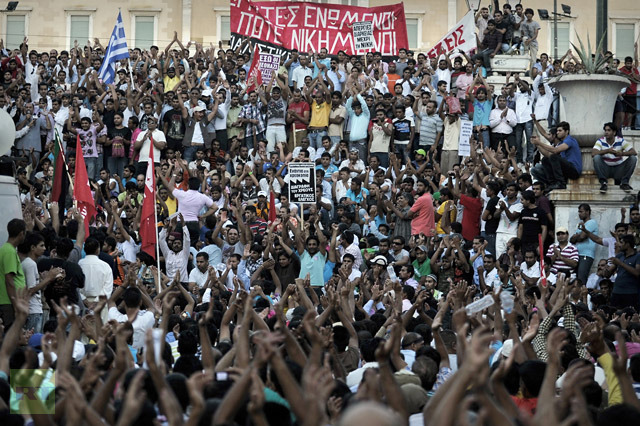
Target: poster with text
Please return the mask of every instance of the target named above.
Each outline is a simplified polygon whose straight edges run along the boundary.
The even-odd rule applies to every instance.
[[[375,39],[373,33],[373,22],[369,21],[362,22],[358,22],[353,24],[353,31],[354,43],[356,51],[373,51],[375,44]]]
[[[289,180],[289,201],[292,203],[297,203],[312,204],[317,202],[315,189],[316,183],[315,164],[310,162],[298,163],[300,162],[290,162],[288,168]]]
[[[461,127],[459,139],[459,156],[470,156],[470,139],[472,135],[473,131],[473,122],[469,120],[461,120]]]

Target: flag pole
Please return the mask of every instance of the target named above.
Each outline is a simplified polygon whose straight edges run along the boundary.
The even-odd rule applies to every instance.
[[[70,188],[73,194],[74,183],[73,185],[73,180],[71,177],[66,160],[66,158],[59,134],[59,133],[56,128],[54,138],[54,140],[58,145],[59,152],[61,153],[63,161],[65,165],[65,170],[68,176]],[[76,155],[77,157],[77,152]]]
[[[157,288],[156,290],[159,295],[161,289],[161,276],[160,263],[159,240],[158,228],[157,207],[157,201],[155,200],[156,192],[154,187],[154,216],[155,222],[154,231],[156,235],[156,245],[157,279]],[[153,162],[151,166],[153,168]]]

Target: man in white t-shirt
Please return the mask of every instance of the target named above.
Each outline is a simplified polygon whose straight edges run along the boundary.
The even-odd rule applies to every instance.
[[[155,309],[151,303],[148,310],[141,310],[143,299],[143,293],[136,287],[129,287],[125,289],[123,297],[125,309],[124,315],[118,310],[113,299],[109,299],[109,307],[108,316],[109,320],[114,319],[120,323],[131,322],[133,329],[133,339],[132,348],[137,351],[145,346],[145,342],[147,330],[151,329],[155,324],[155,317],[154,313]]]
[[[150,145],[153,140],[153,157],[155,163],[159,164],[161,152],[166,146],[166,138],[164,133],[157,128],[158,124],[158,118],[151,116],[148,119],[148,130],[139,134],[133,147],[140,152],[136,173],[144,175],[146,172],[147,164],[149,160]]]
[[[199,252],[196,256],[196,266],[189,274],[188,281],[189,291],[193,293],[196,290],[202,289],[205,285],[209,277],[209,268],[213,271],[213,267],[209,267],[209,259],[209,255],[205,252]]]

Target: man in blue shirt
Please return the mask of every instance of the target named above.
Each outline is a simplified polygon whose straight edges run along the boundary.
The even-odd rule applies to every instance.
[[[585,286],[589,275],[591,267],[594,261],[595,253],[596,243],[590,239],[588,233],[582,231],[578,225],[575,235],[574,233],[570,238],[570,243],[575,245],[578,250],[579,258],[577,276],[581,281]],[[589,233],[598,236],[598,224],[595,220],[591,218],[591,209],[589,204],[584,203],[579,205],[578,210],[578,214],[580,222]]]
[[[544,157],[539,165],[538,165],[531,170],[531,174],[538,180],[546,184],[549,191],[557,189],[566,189],[566,184],[568,179],[578,179],[582,171],[582,162],[581,153],[577,140],[570,135],[570,125],[566,122],[560,122],[557,127],[557,139],[562,141],[555,146],[548,145],[539,140],[536,136],[532,136],[532,142]]]
[[[366,106],[365,100],[356,88],[352,86],[351,91],[352,95],[347,101],[345,106],[348,114],[349,114],[350,130],[349,138],[350,142],[350,147],[358,149],[359,158],[363,159],[367,159],[368,137],[368,131],[370,118],[370,114],[369,110]],[[354,101],[354,97],[357,99]]]

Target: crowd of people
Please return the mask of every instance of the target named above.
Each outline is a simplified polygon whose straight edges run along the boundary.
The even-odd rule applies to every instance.
[[[24,215],[7,223],[8,240],[0,249],[0,417],[2,424],[225,425],[421,425],[632,425],[640,414],[640,217],[638,202],[622,209],[619,224],[597,223],[586,203],[575,208],[580,222],[574,230],[555,220],[548,194],[582,175],[582,157],[569,123],[555,120],[549,76],[579,71],[582,65],[570,52],[562,58],[537,57],[538,26],[530,9],[505,5],[502,11],[480,10],[477,18],[479,49],[474,57],[460,51],[434,59],[403,49],[391,61],[374,52],[361,57],[320,52],[291,52],[269,82],[256,89],[249,72],[251,44],[247,39],[236,50],[181,43],[177,35],[166,48],[131,49],[130,58],[119,63],[115,83],[103,84],[97,75],[106,49],[99,41],[65,51],[36,52],[25,39],[19,49],[3,52],[0,104],[16,122],[15,162]],[[635,118],[603,110],[603,137],[593,143],[593,165],[605,193],[611,180],[629,193],[638,155],[621,131]],[[500,52],[529,54],[536,59],[528,76],[509,75],[501,94],[485,81],[492,56]],[[147,168],[156,176],[157,250],[142,249],[140,232]],[[315,204],[290,202],[288,166],[296,162],[315,163]],[[83,157],[97,213],[85,218],[68,192],[58,188],[72,181],[78,157]],[[638,81],[638,59],[626,58],[619,71],[631,79],[623,98],[630,102]],[[462,120],[474,121],[469,156],[458,156]],[[55,175],[57,150],[63,150],[67,167]],[[597,245],[608,249],[607,257],[596,258]]]

